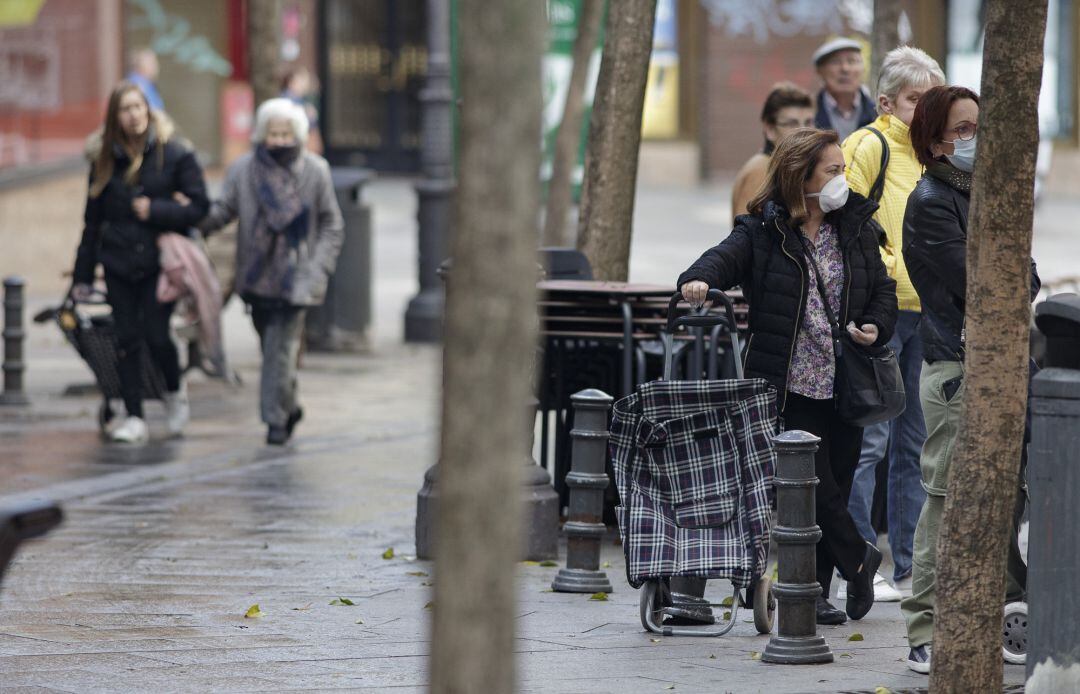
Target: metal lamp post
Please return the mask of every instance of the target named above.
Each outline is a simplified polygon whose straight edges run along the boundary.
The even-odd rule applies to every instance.
[[[444,308],[444,289],[437,275],[437,269],[447,256],[449,242],[452,194],[455,189],[452,121],[453,93],[451,81],[450,44],[450,0],[427,0],[427,28],[428,60],[424,88],[420,91],[422,144],[421,155],[422,178],[415,185],[418,197],[418,277],[420,288],[418,294],[411,299],[405,313],[405,340],[409,342],[437,342],[441,340]]]

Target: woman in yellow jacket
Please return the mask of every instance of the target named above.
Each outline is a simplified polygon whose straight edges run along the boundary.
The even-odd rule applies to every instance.
[[[911,144],[909,127],[917,102],[924,91],[945,82],[944,74],[935,60],[918,48],[904,46],[890,51],[883,61],[878,83],[878,118],[868,127],[857,130],[842,143],[850,189],[871,198],[878,196],[880,206],[874,217],[886,232],[880,248],[889,275],[895,280],[899,312],[895,333],[889,344],[898,356],[907,394],[906,411],[893,421],[865,428],[860,458],[849,499],[849,511],[864,539],[876,544],[877,537],[870,520],[878,463],[888,455],[887,521],[889,542],[894,563],[893,588],[879,575],[875,581],[876,601],[897,601],[905,594],[910,595],[914,530],[926,494],[921,486],[920,455],[926,432],[918,394],[923,352],[918,334],[920,300],[909,278],[902,254],[902,227],[908,197],[923,173]],[[888,158],[882,176],[883,152],[887,146]]]

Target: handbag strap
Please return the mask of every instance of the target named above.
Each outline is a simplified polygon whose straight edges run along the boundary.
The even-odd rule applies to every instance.
[[[867,197],[875,202],[880,202],[883,192],[885,181],[886,170],[890,159],[890,151],[888,143],[881,131],[872,126],[868,125],[861,129],[869,131],[877,137],[882,146],[882,152],[880,160],[879,174],[868,192]]]
[[[840,338],[841,333],[839,323],[830,305],[827,292],[820,269],[812,251],[804,254],[813,267],[817,288],[822,300],[827,319],[830,325],[830,330],[834,345],[834,355],[837,360],[841,357],[842,350],[842,346]]]

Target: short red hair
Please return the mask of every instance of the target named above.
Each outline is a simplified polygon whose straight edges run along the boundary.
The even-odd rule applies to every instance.
[[[930,148],[936,142],[940,142],[948,121],[949,111],[957,100],[970,99],[979,104],[979,95],[968,88],[957,86],[936,86],[923,93],[916,106],[910,126],[910,136],[913,148],[920,163],[924,166],[930,166],[935,160]]]

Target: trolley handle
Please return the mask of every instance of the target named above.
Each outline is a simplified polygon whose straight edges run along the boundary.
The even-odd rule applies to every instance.
[[[725,324],[729,331],[737,331],[737,325],[732,301],[724,292],[718,289],[709,289],[705,300],[715,302],[720,301],[724,306],[724,315],[708,314],[676,316],[676,307],[683,298],[682,292],[675,292],[669,301],[667,313],[667,332],[672,335],[679,326],[698,327],[712,327]]]

